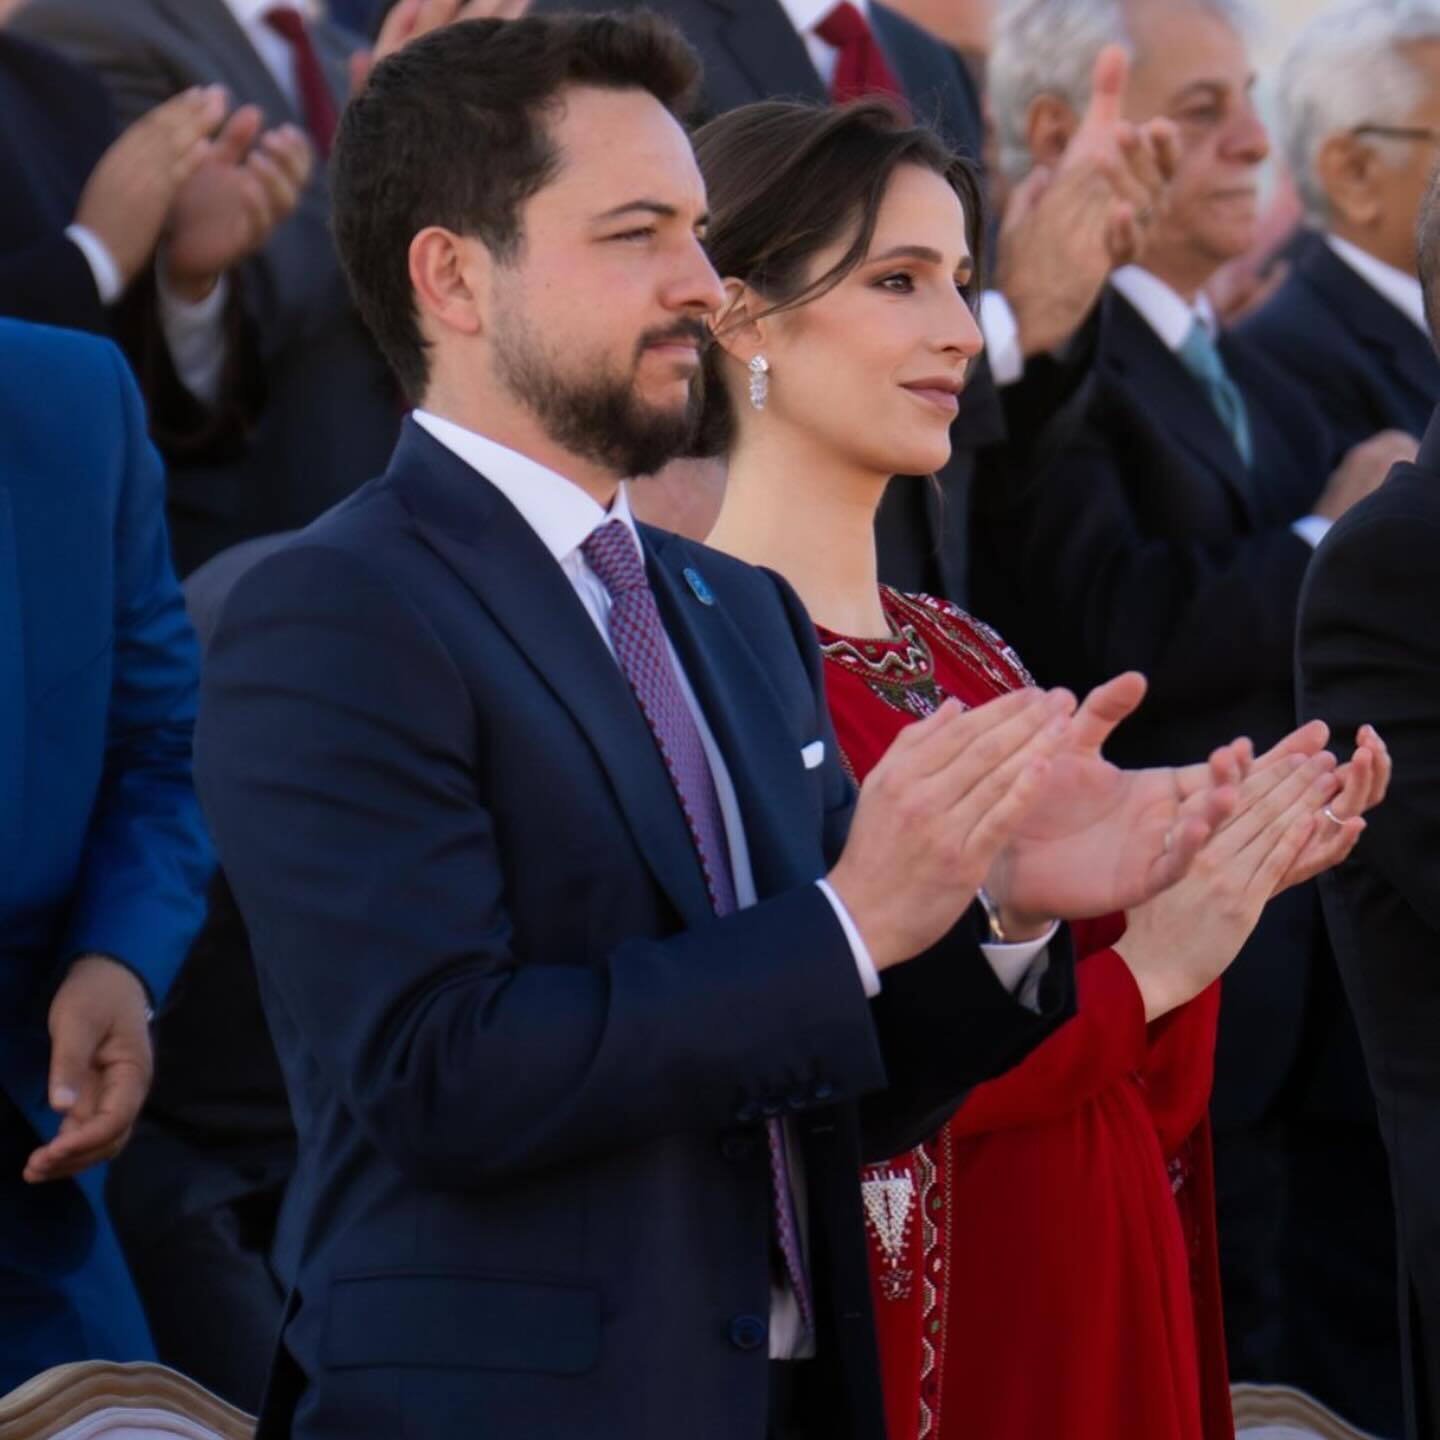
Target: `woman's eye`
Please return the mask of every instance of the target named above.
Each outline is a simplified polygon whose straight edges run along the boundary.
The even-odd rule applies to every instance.
[[[913,293],[915,287],[913,277],[904,273],[897,273],[883,278],[878,282],[880,287],[897,294],[906,294]]]
[[[646,241],[653,237],[656,232],[655,227],[649,226],[627,231],[608,237],[611,241],[630,242],[641,242]]]

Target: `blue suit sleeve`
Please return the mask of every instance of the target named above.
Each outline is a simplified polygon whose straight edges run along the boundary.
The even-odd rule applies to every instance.
[[[123,455],[115,517],[116,575],[114,658],[104,771],[73,901],[64,954],[102,953],[120,960],[143,980],[156,1004],[162,999],[203,919],[205,889],[214,866],[192,779],[192,741],[198,683],[198,651],[170,558],[164,512],[165,494],[162,464],[147,438],[139,392],[118,351],[111,351],[124,418]]]

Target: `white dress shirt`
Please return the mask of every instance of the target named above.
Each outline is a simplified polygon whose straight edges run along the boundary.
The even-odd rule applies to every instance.
[[[1212,303],[1202,290],[1193,305],[1166,283],[1141,266],[1129,265],[1119,269],[1112,275],[1110,283],[1127,299],[1171,352],[1177,355],[1197,320],[1214,340],[1218,340],[1221,327]],[[1311,514],[1292,522],[1290,530],[1313,548],[1322,540],[1333,522],[1323,516]]]
[[[631,531],[638,549],[644,550],[622,485],[609,512],[581,488],[533,460],[432,413],[416,409],[414,421],[497,488],[533,530],[562,569],[608,649],[614,651],[609,625],[611,595],[589,566],[580,547],[593,531],[610,520],[620,520]],[[737,905],[744,909],[757,899],[742,816],[728,768],[669,636],[666,649],[686,703],[695,721],[717,793],[730,854]],[[981,947],[995,972],[1007,989],[1033,1008],[1038,980],[1046,969],[1053,930],[1034,942]],[[812,1352],[813,1337],[804,1337],[798,1303],[787,1284],[773,1287],[770,1323],[770,1353],[773,1358],[802,1358]],[[816,882],[835,913],[848,942],[864,992],[873,999],[882,984],[864,940],[840,898],[824,878]],[[787,1123],[787,1147],[803,1246],[807,1238],[803,1167]]]
[[[1430,333],[1426,317],[1423,288],[1418,278],[1382,261],[1350,242],[1332,234],[1326,234],[1325,239],[1332,252],[1405,316],[1412,321],[1429,341]]]

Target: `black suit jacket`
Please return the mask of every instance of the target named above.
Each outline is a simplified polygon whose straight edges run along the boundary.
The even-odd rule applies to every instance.
[[[1026,1054],[1069,1011],[1072,971],[1063,953],[1036,1016],[1005,994],[978,951],[974,912],[930,954],[888,973],[881,996],[866,1002],[840,925],[814,884],[842,846],[855,799],[838,760],[811,623],[783,581],[669,535],[644,534],[658,606],[736,782],[760,904],[717,922],[669,779],[630,689],[559,567],[503,496],[418,428],[408,426],[389,472],[240,580],[208,655],[196,756],[200,789],[253,941],[264,1000],[295,1112],[301,1152],[282,1243],[296,1282],[267,1433],[314,1437],[518,1434],[669,1439],[678,1419],[700,1440],[764,1434],[770,1195],[762,1119],[791,1116],[805,1157],[827,1436],[883,1436],[856,1168],[866,1154],[894,1153],[930,1130],[965,1088]],[[819,737],[826,760],[807,770],[800,749]],[[703,575],[715,603],[701,603],[685,571]]]
[[[178,567],[186,575],[210,556],[242,540],[304,524],[384,468],[398,430],[401,409],[392,378],[352,305],[330,235],[328,181],[321,165],[295,212],[234,278],[246,342],[246,415],[226,429],[227,446],[211,445],[193,461],[172,457],[169,479],[171,533]],[[9,22],[10,28],[55,46],[101,75],[124,124],[193,84],[224,83],[236,104],[259,103],[269,124],[303,122],[222,0],[30,0]],[[348,92],[347,60],[359,39],[326,21],[312,28],[317,52],[339,100]]]
[[[1440,361],[1427,334],[1332,251],[1320,235],[1311,233],[1300,243],[1290,276],[1265,306],[1239,327],[1239,335],[1262,350],[1293,379],[1301,383],[1324,414],[1341,447],[1347,449],[1384,429],[1399,429],[1420,437],[1429,421],[1436,395],[1440,395]]]
[[[1108,750],[1123,763],[1139,765],[1200,759],[1216,745],[1243,733],[1265,747],[1294,726],[1291,674],[1295,608],[1310,549],[1288,526],[1309,511],[1330,470],[1334,445],[1303,391],[1253,348],[1230,336],[1220,342],[1226,364],[1247,401],[1257,453],[1250,473],[1201,388],[1133,306],[1113,290],[1105,299],[1095,368],[1072,403],[1080,412],[1056,418],[1053,436],[1040,442],[1041,461],[1027,475],[976,492],[975,609],[1014,645],[1040,680],[1084,690],[1121,671],[1137,668],[1150,678],[1151,691],[1138,715],[1122,726]],[[1271,903],[1242,961],[1227,974],[1215,1100],[1216,1121],[1234,1127],[1257,1119],[1279,1092],[1299,1053],[1313,966],[1324,959],[1324,938],[1313,887],[1301,887]]]
[[[1343,517],[1319,548],[1301,599],[1298,638],[1298,697],[1302,718],[1322,717],[1345,742],[1362,722],[1373,722],[1389,744],[1395,762],[1395,781],[1350,860],[1321,880],[1327,922],[1365,1053],[1390,1161],[1403,1269],[1401,1316],[1406,1338],[1408,1432],[1413,1440],[1432,1440],[1440,1431],[1440,1044],[1440,751],[1440,565],[1440,423],[1431,423],[1416,464],[1397,466],[1382,488]]]
[[[955,454],[935,484],[918,477],[896,477],[876,518],[881,578],[905,591],[934,593],[963,602],[968,591],[970,491],[980,449],[1003,443],[1006,433],[1004,411],[984,362],[974,370],[952,432]],[[537,0],[533,13],[651,9],[673,20],[698,51],[704,64],[704,86],[697,121],[761,100],[785,98],[825,102],[829,97],[801,37],[777,0]],[[917,117],[934,126],[955,147],[978,161],[984,136],[980,102],[971,74],[956,53],[898,12],[878,2],[870,10],[873,33],[882,45]]]

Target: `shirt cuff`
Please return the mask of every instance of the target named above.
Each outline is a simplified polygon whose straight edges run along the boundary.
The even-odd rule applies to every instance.
[[[999,290],[987,290],[982,293],[979,310],[979,322],[985,341],[991,372],[996,385],[1002,387],[1016,383],[1023,377],[1025,365],[1017,321],[1006,297]]]
[[[843,902],[827,881],[821,878],[816,884],[833,909],[849,944],[866,998],[875,998],[881,991],[881,980],[865,942]]]
[[[219,397],[226,359],[226,351],[222,326],[229,293],[229,278],[222,275],[208,296],[198,302],[188,302],[177,295],[166,283],[163,264],[158,261],[156,266],[159,316],[162,330],[176,375],[190,393],[207,406],[213,406]]]
[[[124,292],[124,280],[119,268],[105,243],[90,228],[73,223],[63,232],[82,253],[92,273],[101,304],[108,307],[116,302]]]
[[[1290,526],[1293,532],[1313,548],[1317,547],[1331,528],[1333,521],[1325,517],[1311,514],[1296,521]]]
[[[987,942],[981,944],[981,950],[999,982],[1025,1008],[1039,1012],[1038,993],[1040,984],[1048,970],[1049,960],[1048,950],[1059,928],[1058,920],[1041,936],[1031,940],[1014,943]]]

